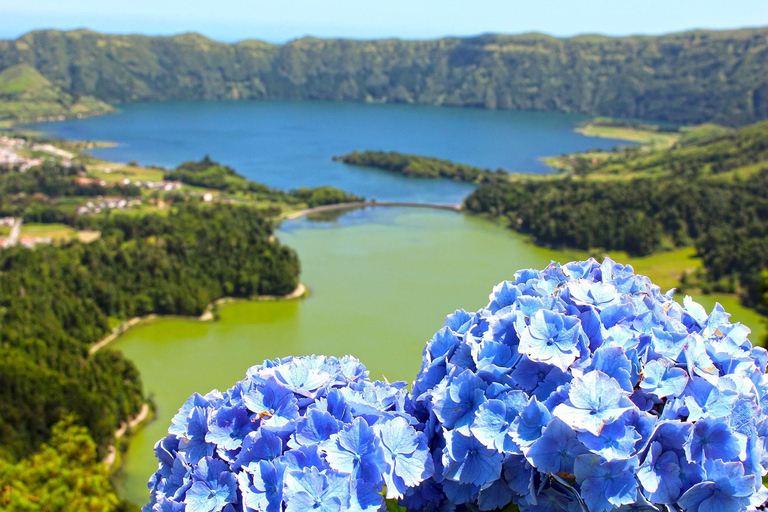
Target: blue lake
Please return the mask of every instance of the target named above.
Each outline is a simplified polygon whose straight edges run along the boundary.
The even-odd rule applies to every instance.
[[[66,139],[114,141],[118,147],[91,150],[91,154],[108,160],[174,167],[183,161],[202,158],[205,154],[232,167],[249,178],[274,187],[288,189],[304,186],[332,185],[367,197],[382,200],[433,202],[459,202],[473,189],[473,185],[443,180],[425,180],[406,178],[383,171],[351,167],[331,160],[336,155],[364,149],[394,151],[438,157],[488,168],[530,173],[552,172],[539,158],[594,148],[608,149],[625,142],[587,137],[573,131],[587,117],[547,112],[517,112],[422,106],[323,102],[212,101],[193,102],[138,103],[122,106],[117,114],[94,118],[39,124],[32,127]]]

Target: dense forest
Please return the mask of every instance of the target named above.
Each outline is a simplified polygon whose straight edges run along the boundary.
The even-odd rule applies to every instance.
[[[99,459],[96,446],[85,428],[75,424],[72,416],[67,416],[55,425],[50,441],[43,445],[39,452],[17,462],[0,457],[0,504],[2,510],[24,512],[82,511],[89,512],[114,512],[128,509],[128,504],[120,503],[109,479],[109,470]]]
[[[232,44],[220,43],[192,33],[169,37],[101,34],[85,30],[63,32],[50,30],[31,32],[17,39],[0,41],[0,70],[24,63],[35,68],[42,76],[75,97],[91,96],[112,103],[146,100],[230,99],[305,99],[413,103],[521,110],[545,110],[662,120],[690,124],[708,121],[737,126],[768,117],[768,28],[723,31],[695,31],[658,36],[611,37],[588,35],[561,39],[536,33],[512,36],[488,35],[470,38],[445,38],[425,41],[381,40],[369,41],[305,38],[278,45],[252,40]]]
[[[0,446],[5,455],[22,456],[49,438],[52,426],[66,414],[74,413],[101,448],[109,441],[119,422],[136,413],[143,400],[139,376],[133,365],[116,352],[107,350],[88,356],[88,347],[109,332],[110,318],[123,319],[149,313],[199,315],[212,300],[224,296],[248,297],[259,294],[283,295],[293,290],[298,284],[299,262],[294,252],[271,239],[272,223],[256,209],[240,205],[185,203],[168,215],[148,215],[143,217],[115,214],[97,220],[102,236],[93,243],[72,242],[64,246],[42,246],[33,250],[17,247],[0,251]]]
[[[344,155],[334,157],[334,160],[353,165],[377,168],[411,177],[432,178],[445,178],[460,181],[477,183],[484,179],[495,178],[504,178],[507,173],[502,170],[494,171],[464,164],[456,163],[447,160],[415,155],[403,154],[395,152],[369,151],[357,151]]]
[[[468,210],[507,218],[513,228],[532,235],[541,244],[586,249],[622,250],[634,255],[645,255],[675,247],[695,245],[706,272],[705,288],[741,293],[746,305],[768,311],[767,289],[768,281],[763,272],[768,268],[768,125],[764,122],[699,142],[679,145],[664,151],[642,152],[638,150],[622,151],[558,179],[519,179],[484,183],[464,201]]]

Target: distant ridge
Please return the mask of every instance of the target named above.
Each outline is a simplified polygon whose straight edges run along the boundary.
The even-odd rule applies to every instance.
[[[31,121],[61,117],[73,117],[99,114],[112,111],[112,107],[94,98],[86,96],[79,98],[75,98],[52,83],[29,64],[18,64],[4,69],[0,73],[0,121]]]
[[[561,38],[535,33],[509,36],[489,34],[468,38],[451,37],[431,40],[358,40],[303,38],[280,45],[251,39],[232,44],[215,41],[194,32],[165,37],[133,35],[106,35],[88,30],[31,32],[14,40],[0,40],[0,70],[19,64],[28,64],[57,86],[76,96],[91,96],[110,103],[152,100],[237,99],[325,100],[431,104],[519,110],[547,110],[619,117],[647,118],[677,123],[714,122],[729,125],[742,125],[768,118],[768,27],[718,31],[698,30],[658,36],[612,37],[592,34]]]

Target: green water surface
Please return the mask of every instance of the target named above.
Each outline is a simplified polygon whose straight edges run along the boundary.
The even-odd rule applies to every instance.
[[[154,442],[164,436],[173,414],[191,393],[227,388],[244,377],[247,368],[268,358],[291,355],[321,354],[334,355],[352,354],[366,363],[373,379],[412,380],[419,368],[422,346],[441,325],[445,316],[460,307],[473,311],[485,305],[492,286],[526,267],[542,268],[552,260],[563,262],[585,256],[577,252],[553,251],[534,246],[523,237],[479,218],[443,211],[380,208],[350,212],[333,222],[315,222],[305,219],[283,223],[277,236],[298,251],[303,265],[302,280],[311,290],[311,297],[298,301],[236,303],[223,309],[218,322],[210,323],[181,319],[164,319],[132,329],[111,347],[122,351],[139,366],[145,387],[158,405],[157,418],[132,438],[118,482],[122,497],[139,504],[147,500],[146,482],[157,466],[152,449]]]

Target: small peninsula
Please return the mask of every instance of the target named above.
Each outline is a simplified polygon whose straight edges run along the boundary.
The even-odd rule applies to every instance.
[[[404,176],[434,179],[443,178],[472,183],[479,183],[484,180],[504,178],[509,174],[505,171],[500,169],[495,171],[469,165],[457,163],[447,160],[430,157],[406,154],[395,152],[367,151],[355,151],[345,155],[335,156],[333,160],[351,165],[376,168],[400,174]]]

